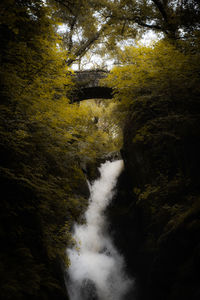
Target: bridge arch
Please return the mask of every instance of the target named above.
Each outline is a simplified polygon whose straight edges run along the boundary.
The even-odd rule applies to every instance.
[[[74,91],[71,96],[70,99],[72,103],[77,102],[78,102],[89,99],[112,99],[113,95],[112,92],[113,92],[112,88],[107,87],[100,84],[100,80],[107,77],[109,73],[109,71],[107,71],[98,69],[96,70],[90,70],[76,71],[74,75],[75,88]]]

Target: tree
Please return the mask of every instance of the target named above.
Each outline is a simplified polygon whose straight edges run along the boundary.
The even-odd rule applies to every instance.
[[[111,1],[107,0],[101,1],[97,0],[89,1],[78,0],[74,2],[68,1],[63,1],[55,0],[56,5],[56,11],[66,25],[66,31],[63,35],[66,47],[70,55],[67,64],[70,65],[74,62],[81,59],[90,49],[97,49],[96,45],[100,44],[104,46],[101,53],[105,53],[110,49],[114,49],[118,42],[134,38],[149,30],[152,30],[174,39],[184,39],[189,36],[195,38],[200,25],[200,8],[199,1],[195,0],[179,0],[175,1],[169,0],[156,0],[151,1],[145,0],[141,1],[133,0],[119,0]]]
[[[118,61],[121,66],[113,68],[113,69],[106,80],[110,86],[114,89],[116,97],[128,104],[130,104],[129,99],[136,98],[143,94],[153,96],[155,94],[165,98],[169,96],[172,100],[177,97],[180,91],[182,96],[188,97],[188,92],[192,90],[192,85],[198,87],[199,75],[198,71],[199,65],[199,53],[194,54],[192,48],[190,52],[182,49],[167,40],[162,40],[148,47],[137,45],[136,47],[130,46],[125,48],[125,50],[118,50]],[[130,92],[133,97],[129,98]],[[186,44],[186,48],[188,51],[187,42]],[[181,45],[183,47],[182,42]]]
[[[0,133],[0,176],[2,199],[0,206],[1,216],[0,236],[2,245],[0,253],[1,263],[0,267],[1,297],[5,299],[56,299],[67,299],[60,264],[66,267],[69,262],[65,254],[66,247],[72,243],[71,234],[71,229],[74,222],[82,222],[82,215],[87,205],[88,191],[84,173],[81,169],[81,164],[86,156],[93,159],[102,149],[98,149],[97,136],[102,142],[109,139],[102,132],[96,133],[92,112],[86,108],[75,104],[69,104],[68,96],[73,88],[71,72],[65,62],[68,58],[68,53],[63,49],[61,37],[55,32],[59,21],[54,14],[54,8],[46,5],[45,1],[21,1],[8,0],[0,2],[1,14],[0,18],[1,40],[1,67],[0,74],[1,78]],[[91,144],[95,138],[96,145],[93,151]],[[108,151],[111,144],[107,144],[103,151]]]

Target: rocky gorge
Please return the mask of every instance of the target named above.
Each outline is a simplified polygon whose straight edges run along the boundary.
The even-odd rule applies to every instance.
[[[199,108],[199,102],[193,96],[193,100],[178,102],[172,103],[168,100],[149,98],[147,102],[136,101],[132,107],[124,129],[124,145],[121,152],[125,165],[125,170],[118,181],[118,193],[109,212],[114,233],[115,241],[125,256],[129,272],[136,277],[136,299],[169,300],[182,299],[199,299],[200,294],[198,270],[200,263],[200,245],[199,241],[200,215],[199,173],[200,163],[199,155],[200,151]]]

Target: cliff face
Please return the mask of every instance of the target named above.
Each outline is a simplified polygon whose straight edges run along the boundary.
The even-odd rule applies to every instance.
[[[69,168],[68,161],[65,165],[62,171],[58,160],[53,166],[49,163],[49,173],[42,177],[38,181],[34,175],[37,169],[37,164],[32,170],[32,178],[30,179],[25,172],[22,174],[16,172],[21,170],[15,168],[0,168],[0,176],[1,200],[0,206],[1,216],[0,237],[1,243],[0,258],[0,269],[1,295],[2,299],[34,300],[57,299],[64,300],[68,299],[64,279],[64,273],[66,256],[65,251],[66,247],[70,242],[70,236],[69,231],[73,224],[74,220],[78,221],[87,204],[89,193],[86,180],[84,175],[78,167],[71,169],[71,179],[70,183],[72,188],[71,197],[67,189]],[[3,158],[9,158],[8,155],[4,153]]]
[[[200,264],[200,188],[199,183],[200,151],[199,102],[196,98],[176,100],[172,102],[166,99],[154,99],[150,97],[147,101],[135,101],[130,111],[124,130],[124,145],[122,152],[125,164],[125,171],[120,178],[118,186],[118,194],[112,207],[110,213],[114,228],[116,242],[121,250],[125,255],[129,271],[136,279],[136,293],[138,299],[170,300],[181,299],[200,299],[200,285],[198,271]]]

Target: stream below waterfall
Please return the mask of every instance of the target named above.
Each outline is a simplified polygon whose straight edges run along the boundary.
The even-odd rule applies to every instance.
[[[100,174],[100,178],[95,181],[89,186],[90,190],[89,206],[85,214],[85,224],[81,225],[75,225],[74,228],[73,237],[76,242],[76,246],[74,248],[66,249],[71,263],[68,272],[66,283],[70,300],[123,300],[128,292],[133,287],[133,280],[128,277],[125,272],[125,267],[124,260],[115,247],[109,233],[109,229],[108,222],[105,215],[105,210],[113,198],[118,177],[123,169],[123,160],[112,161],[114,162],[107,161],[99,167]]]

